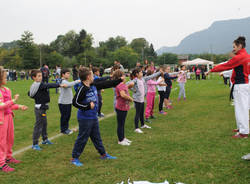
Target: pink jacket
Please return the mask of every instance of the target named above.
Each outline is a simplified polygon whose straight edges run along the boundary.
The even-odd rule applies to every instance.
[[[147,83],[147,92],[150,93],[157,91],[155,89],[156,84],[157,85],[161,83],[159,82],[157,82],[153,80],[148,80]]]
[[[14,104],[13,100],[10,100],[6,102],[4,102],[3,96],[0,90],[0,124],[3,124],[4,120],[4,115],[5,109],[10,108],[12,109],[10,110],[17,110],[19,109],[19,105],[18,104]],[[9,94],[11,98],[11,90],[9,88],[5,87],[3,87],[5,91],[6,90],[8,94],[8,96]],[[14,113],[12,111],[12,113],[14,117]]]

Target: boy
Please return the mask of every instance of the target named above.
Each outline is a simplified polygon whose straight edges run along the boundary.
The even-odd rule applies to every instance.
[[[34,127],[33,138],[33,144],[32,149],[39,151],[41,150],[40,146],[38,144],[40,135],[42,134],[43,141],[42,144],[54,144],[48,140],[47,131],[47,124],[46,111],[49,107],[48,104],[50,101],[49,92],[48,88],[68,87],[64,84],[61,84],[61,85],[53,83],[43,83],[42,80],[42,73],[40,70],[36,70],[36,69],[31,71],[31,77],[34,82],[33,83],[30,88],[30,90],[28,93],[29,96],[35,100],[35,110],[36,122]]]
[[[72,134],[73,132],[73,131],[69,129],[69,122],[71,114],[72,104],[73,95],[71,87],[72,87],[77,84],[80,83],[80,80],[77,80],[72,82],[68,82],[68,81],[70,77],[70,70],[68,69],[62,69],[61,72],[61,80],[62,78],[61,84],[64,84],[68,86],[67,88],[62,88],[60,94],[58,101],[58,104],[61,115],[60,121],[60,125],[61,133],[68,135]]]
[[[80,76],[82,86],[80,88],[77,92],[73,99],[73,106],[79,109],[78,112],[77,117],[79,125],[79,133],[72,152],[72,158],[71,163],[77,166],[81,166],[83,165],[79,160],[79,158],[84,149],[89,137],[90,137],[95,147],[98,151],[101,156],[101,159],[116,159],[116,157],[113,157],[106,153],[105,148],[104,148],[100,134],[98,118],[98,98],[97,91],[105,88],[109,88],[117,86],[123,79],[103,81],[94,82],[93,72],[87,68],[81,68],[79,71],[79,78]]]

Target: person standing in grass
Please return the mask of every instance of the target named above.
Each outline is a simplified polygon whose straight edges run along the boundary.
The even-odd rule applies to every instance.
[[[164,81],[164,76],[162,73],[162,75],[158,77],[157,81],[159,84],[157,86],[159,97],[159,113],[164,115],[168,114],[164,111],[163,110],[163,105],[165,97],[165,95],[166,85]]]
[[[115,89],[116,93],[116,108],[115,106],[117,117],[117,126],[118,144],[123,145],[128,145],[128,147],[131,143],[131,141],[125,137],[125,124],[127,113],[130,107],[129,102],[133,102],[133,98],[129,96],[128,88],[126,84],[126,80],[124,72],[123,72],[119,69],[115,71],[113,75],[113,79],[116,80],[122,78],[123,78],[123,81],[118,85],[117,85]]]
[[[143,77],[143,73],[141,69],[139,68],[137,68],[132,71],[132,75],[134,79],[135,80],[130,81],[129,85],[133,93],[133,99],[135,106],[136,112],[134,120],[135,126],[135,132],[138,133],[143,133],[143,132],[139,127],[139,119],[141,123],[141,128],[146,128],[150,129],[151,127],[145,124],[144,123],[144,98],[147,92],[147,87],[146,83],[147,81],[156,77],[160,75],[161,73],[162,72],[158,72],[154,74],[149,76]]]
[[[177,76],[171,76],[169,75],[170,71],[170,66],[166,66],[168,67],[164,67],[164,72],[165,72],[164,76],[164,80],[167,86],[166,86],[164,103],[165,103],[165,107],[168,109],[172,109],[172,108],[169,97],[170,97],[172,86],[172,80],[177,78]]]
[[[149,119],[149,118],[154,119],[156,118],[153,115],[154,106],[156,90],[155,87],[156,85],[160,85],[163,80],[163,79],[160,81],[156,81],[153,79],[149,79],[151,80],[148,80],[146,84],[147,84],[147,93],[146,98],[147,102],[146,106],[145,115],[146,118],[145,122],[149,122],[151,123],[151,121]],[[152,70],[148,70],[147,72],[147,76],[149,76],[153,74],[153,71]]]
[[[179,88],[180,86],[179,92],[178,101],[180,101],[182,96],[183,96],[183,99],[186,100],[185,88],[185,84],[187,81],[187,76],[185,71],[186,67],[187,66],[183,65],[181,67],[181,71],[179,72],[177,81],[179,84]]]
[[[50,88],[67,87],[65,84],[47,83],[42,82],[42,72],[39,70],[35,69],[31,71],[31,77],[34,82],[33,83],[30,88],[30,90],[28,93],[29,96],[35,100],[35,110],[34,108],[36,120],[34,128],[33,137],[33,142],[32,149],[39,151],[41,150],[41,149],[38,143],[39,143],[39,140],[41,133],[43,141],[42,144],[54,144],[48,139],[47,130],[47,117],[46,112],[49,108],[48,103],[50,102],[49,89]]]
[[[80,80],[78,80],[71,82],[68,81],[70,77],[70,70],[68,69],[62,69],[61,72],[61,80],[62,78],[61,84],[67,85],[67,88],[61,88],[61,90],[60,95],[58,100],[58,104],[61,115],[60,122],[60,127],[61,133],[68,135],[72,134],[73,132],[73,131],[69,129],[69,122],[71,115],[72,103],[73,95],[72,91],[72,87],[77,84],[80,83]]]
[[[98,99],[97,90],[101,90],[101,89],[114,87],[123,81],[123,79],[102,81],[96,82],[95,83],[92,70],[85,68],[81,68],[79,71],[79,76],[81,80],[82,85],[75,95],[73,99],[73,106],[78,108],[77,118],[79,125],[79,133],[74,145],[72,153],[72,158],[71,163],[77,166],[81,166],[84,165],[80,162],[79,158],[84,149],[87,142],[90,137],[95,147],[98,151],[101,156],[101,159],[116,159],[116,157],[113,157],[106,153],[105,149],[103,145],[101,137],[99,128],[98,113]]]
[[[249,85],[249,81],[248,77],[249,73],[249,68],[248,64],[250,61],[250,57],[245,48],[246,47],[245,38],[246,37],[238,37],[233,43],[233,52],[235,56],[227,62],[220,64],[216,66],[208,72],[206,73],[208,74],[211,72],[220,72],[233,69],[233,71],[231,79],[233,85],[231,90],[234,98],[235,115],[237,127],[238,128],[233,130],[233,132],[237,133],[231,137],[235,138],[247,138],[249,134]]]
[[[7,164],[12,163],[17,164],[21,162],[21,161],[15,159],[12,155],[12,149],[14,142],[14,126],[13,119],[14,115],[12,111],[13,110],[27,110],[27,106],[23,105],[20,105],[16,104],[17,99],[18,101],[19,96],[18,94],[14,95],[14,99],[12,99],[11,92],[11,90],[5,86],[7,82],[7,75],[3,68],[1,66],[0,68],[0,170],[4,172],[11,172],[15,170],[15,169],[8,166]]]

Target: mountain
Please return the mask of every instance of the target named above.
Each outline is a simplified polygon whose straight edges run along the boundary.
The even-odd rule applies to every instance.
[[[0,48],[11,49],[18,47],[18,42],[17,41],[13,41],[11,42],[0,42]]]
[[[250,17],[247,18],[218,21],[214,22],[209,28],[204,30],[193,33],[183,39],[178,46],[172,47],[162,47],[156,51],[159,56],[163,53],[189,54],[213,53],[216,54],[223,54],[227,53],[232,50],[232,42],[239,36],[246,36],[246,45],[249,46],[247,49],[250,48]]]

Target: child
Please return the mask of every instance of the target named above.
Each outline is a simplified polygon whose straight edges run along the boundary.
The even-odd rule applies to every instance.
[[[162,72],[158,72],[154,74],[149,76],[143,77],[143,74],[140,68],[137,68],[132,71],[132,75],[134,78],[135,79],[131,81],[129,85],[132,86],[133,96],[134,103],[135,105],[136,113],[134,121],[135,125],[135,132],[138,133],[143,133],[143,132],[139,127],[139,118],[141,123],[141,128],[148,128],[150,129],[151,127],[145,124],[144,123],[144,98],[147,91],[146,81],[147,83],[147,81],[160,75],[161,73]]]
[[[125,74],[120,70],[116,70],[113,75],[113,79],[115,79],[116,80],[121,78],[122,77],[124,78],[122,82],[118,85],[117,85],[115,89],[116,93],[116,104],[117,122],[117,126],[118,124],[117,130],[118,140],[118,144],[123,145],[130,145],[131,141],[126,138],[125,137],[124,129],[127,113],[130,107],[129,104],[129,102],[133,102],[133,98],[129,96],[128,88],[125,83],[126,83]]]
[[[165,97],[165,95],[166,85],[164,81],[164,75],[160,75],[158,79],[157,80],[158,84],[159,83],[157,86],[159,97],[159,113],[164,115],[168,114],[167,113],[163,111],[163,105]]]
[[[155,119],[155,117],[153,115],[154,104],[155,98],[155,86],[160,84],[163,80],[158,82],[155,81],[151,79],[147,81],[147,98],[146,96],[147,102],[145,114],[146,119],[145,121],[149,123],[153,123],[149,120],[149,116],[151,119]],[[153,71],[152,70],[148,70],[147,72],[147,76],[149,76],[153,74]]]
[[[164,68],[165,73],[164,76],[165,83],[167,84],[165,92],[165,96],[164,94],[165,97],[164,102],[165,100],[165,105],[167,109],[171,109],[173,107],[170,104],[169,98],[170,96],[172,85],[172,81],[170,81],[177,78],[177,76],[175,76],[171,77],[169,74],[170,70],[170,66],[168,66]]]
[[[185,65],[182,65],[181,67],[181,71],[179,72],[177,81],[179,84],[180,88],[179,92],[178,101],[180,101],[182,95],[183,95],[183,99],[186,100],[185,88],[185,84],[187,80],[187,77],[185,71],[186,68]]]
[[[79,109],[77,115],[79,126],[79,133],[74,146],[72,153],[72,158],[71,163],[77,166],[81,166],[83,165],[79,160],[79,158],[84,149],[89,137],[90,137],[96,148],[101,156],[101,159],[116,159],[116,157],[113,157],[106,153],[105,148],[104,148],[100,134],[98,118],[98,101],[97,90],[100,90],[106,88],[114,87],[123,81],[121,79],[117,80],[113,80],[97,82],[94,82],[93,73],[90,69],[86,68],[80,68],[79,71],[79,78],[80,76],[82,86],[77,92],[73,99],[73,105]]]
[[[56,84],[60,84],[62,80],[59,76],[59,75],[60,74],[56,73],[55,79],[51,80],[54,81],[55,81]],[[56,88],[56,95],[58,92],[58,88]]]
[[[71,88],[76,84],[80,83],[80,80],[77,80],[72,82],[68,82],[68,81],[70,77],[70,70],[68,69],[62,69],[61,72],[61,77],[62,79],[61,84],[64,84],[68,86],[67,88],[61,88],[61,92],[58,100],[58,104],[61,115],[60,121],[60,125],[61,133],[68,135],[69,135],[73,133],[73,131],[69,129],[69,122],[71,114],[72,104],[73,95],[72,90]]]
[[[14,141],[14,129],[13,118],[14,114],[13,114],[12,110],[16,110],[20,109],[24,111],[25,110],[27,110],[27,106],[15,104],[19,97],[19,95],[18,94],[14,96],[14,99],[12,99],[11,94],[11,90],[4,86],[7,82],[7,75],[3,68],[1,66],[0,69],[0,170],[4,172],[11,172],[15,170],[15,169],[8,166],[7,164],[12,163],[17,164],[21,162],[12,157],[12,148]]]
[[[33,83],[30,88],[30,90],[28,93],[29,96],[35,100],[35,110],[36,122],[34,127],[33,138],[33,142],[32,149],[39,151],[41,150],[40,146],[38,144],[40,135],[42,134],[43,141],[42,144],[54,144],[48,140],[47,129],[47,122],[46,111],[49,108],[48,103],[50,102],[50,98],[48,90],[50,89],[48,88],[68,87],[64,84],[61,84],[61,85],[53,83],[46,83],[42,82],[42,72],[39,70],[35,69],[31,71],[31,77],[34,82]]]

